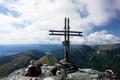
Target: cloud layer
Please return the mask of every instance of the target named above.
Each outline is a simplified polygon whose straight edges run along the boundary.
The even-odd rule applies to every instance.
[[[103,31],[91,33],[87,38],[87,40],[90,40],[87,42],[93,42],[99,44],[103,44],[114,43],[118,43],[120,40],[120,38],[108,33],[106,30],[101,30]]]
[[[65,16],[69,16],[71,20],[70,26],[71,24],[71,30],[74,30],[83,31],[83,34],[86,39],[91,42],[94,43],[96,39],[100,42],[102,43],[106,43],[106,41],[111,43],[115,42],[119,40],[118,37],[113,34],[111,34],[108,32],[101,31],[97,32],[93,32],[94,27],[102,26],[103,25],[109,23],[110,20],[113,19],[119,19],[119,17],[120,5],[119,7],[120,0],[115,0],[117,1],[111,0],[91,0],[91,2],[88,0],[1,0],[0,2],[0,6],[6,9],[0,9],[0,44],[20,44],[39,43],[57,43],[61,41],[62,39],[63,38],[56,37],[52,37],[48,35],[48,30],[51,29],[59,29],[63,30],[64,28],[64,18]],[[86,40],[83,38],[74,38],[72,37],[71,39],[76,42],[79,43],[85,43]],[[105,37],[101,36],[104,35],[105,35]],[[116,37],[117,38],[112,38],[114,37]]]

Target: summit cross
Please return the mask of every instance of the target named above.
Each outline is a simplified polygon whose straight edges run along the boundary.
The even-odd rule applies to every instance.
[[[64,36],[64,39],[63,43],[64,47],[64,59],[66,62],[69,61],[69,56],[70,42],[70,36],[82,36],[82,32],[78,31],[70,31],[70,19],[69,18],[65,18],[64,23],[64,30],[49,30],[49,35],[53,35]]]

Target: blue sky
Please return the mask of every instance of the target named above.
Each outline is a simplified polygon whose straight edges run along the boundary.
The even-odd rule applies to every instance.
[[[18,17],[22,14],[14,10],[10,10],[9,8],[4,5],[0,5],[0,14],[2,14],[8,16]]]
[[[71,42],[75,44],[84,44],[87,38],[88,44],[106,44],[119,43],[120,41],[120,0],[91,0],[91,2],[88,0],[1,0],[0,3],[0,44],[27,44],[46,43],[59,43],[62,41],[63,37],[53,37],[48,35],[48,30],[53,29],[59,29],[63,30],[64,28],[64,18],[66,15],[70,17],[70,22],[71,30],[73,30],[82,31],[84,36],[82,37],[71,37]]]
[[[104,30],[108,30],[109,32],[110,33],[115,35],[116,36],[120,37],[120,20],[114,20],[114,19],[110,21],[106,24],[102,25],[99,27],[96,26],[93,30],[93,32]]]

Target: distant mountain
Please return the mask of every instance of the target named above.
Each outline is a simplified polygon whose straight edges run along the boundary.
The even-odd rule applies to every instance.
[[[28,50],[30,51],[26,51],[19,54],[8,56],[5,57],[0,60],[0,78],[4,77],[8,75],[14,71],[15,70],[26,67],[28,65],[29,65],[30,60],[34,60],[33,59],[37,60],[46,54],[43,53],[45,52],[42,52],[34,50]]]
[[[82,64],[84,64],[83,61],[84,63],[84,59],[86,59],[86,57],[90,55],[92,51],[93,51],[95,50],[91,47],[87,45],[71,45],[70,48],[70,52],[69,56],[72,62],[73,62],[77,65],[82,68],[82,67],[86,67]],[[63,59],[64,54],[64,50],[62,46],[61,48],[58,48],[50,51],[50,53],[58,59]]]
[[[22,45],[19,44],[17,45],[0,45],[0,57],[11,55],[17,54],[28,50],[32,50],[43,51],[45,52],[46,50],[48,52],[52,50],[57,48],[62,47],[62,45],[52,44],[26,44],[24,45],[20,44]]]
[[[109,45],[94,45],[90,46],[86,45],[71,45],[70,48],[70,56],[69,56],[72,62],[73,62],[78,66],[81,68],[92,68],[101,71],[103,71],[107,69],[112,69],[119,77],[120,75],[120,57],[120,44],[111,44]],[[49,63],[51,65],[58,59],[63,59],[63,55],[64,55],[63,49],[64,49],[62,45],[29,45],[21,47],[20,46],[20,51],[22,47],[25,50],[19,52],[19,49],[17,48],[19,53],[17,54],[12,55],[8,56],[4,56],[0,58],[0,76],[2,76],[2,77],[7,75],[13,71],[17,69],[22,68],[28,65],[30,60],[33,59],[39,60],[35,63],[41,63],[41,62],[45,63]],[[51,55],[47,55],[45,54],[46,52],[50,54]],[[34,49],[35,50],[30,50],[30,49]],[[14,51],[13,48],[12,50]],[[28,51],[23,51],[26,50]],[[16,50],[16,47],[15,48]],[[8,51],[9,53],[9,50]]]
[[[53,65],[58,61],[54,56],[46,54],[46,55],[41,58],[34,63],[38,64],[44,64]]]
[[[120,44],[113,44],[111,45],[96,46],[95,45],[94,50],[91,55],[87,58],[85,64],[88,66],[93,68],[97,70],[103,71],[107,69],[112,69],[118,76],[120,80]]]

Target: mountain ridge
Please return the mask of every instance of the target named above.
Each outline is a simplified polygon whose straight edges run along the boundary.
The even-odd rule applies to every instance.
[[[117,75],[120,76],[120,72],[119,67],[120,67],[119,63],[120,59],[120,44],[113,44],[111,45],[104,45],[92,46],[84,45],[78,46],[80,45],[75,46],[77,45],[72,45],[70,48],[70,56],[69,56],[72,62],[76,62],[74,63],[81,68],[91,68],[101,71],[103,71],[107,69],[111,69],[115,72],[116,72]],[[54,46],[53,44],[52,48],[50,44],[49,46],[46,47],[44,46],[45,49],[41,51],[41,49],[37,51],[35,50],[33,50],[33,52],[30,50],[26,50],[28,51],[22,52],[22,57],[23,56],[25,57],[23,58],[17,55],[21,55],[21,53],[17,54],[13,56],[12,54],[10,58],[11,60],[11,58],[15,58],[14,61],[16,61],[16,60],[15,56],[16,57],[19,59],[23,59],[23,62],[26,61],[30,61],[30,59],[34,59],[30,57],[30,55],[27,55],[27,57],[26,56],[26,54],[30,54],[35,52],[39,53],[37,52],[42,52],[44,57],[46,55],[45,52],[48,52],[49,53],[57,59],[63,59],[63,49],[62,45],[57,46],[59,47]],[[7,74],[7,72],[4,74],[1,73],[5,71],[1,71],[6,69],[1,68],[3,69],[0,69],[0,76]],[[21,66],[19,65],[23,64],[25,68],[25,66],[29,65],[29,63],[26,64],[28,65],[25,65],[25,64],[20,62],[18,65]],[[38,56],[40,55],[36,55],[38,61],[41,57],[43,56],[39,57]],[[10,69],[12,73],[13,70]],[[19,67],[20,68],[24,67],[22,65],[22,67]],[[32,54],[32,56],[36,56],[34,55]],[[26,60],[24,59],[26,58],[28,60]],[[7,60],[10,62],[12,61]],[[1,62],[0,63],[2,66]],[[11,62],[14,63],[16,62]],[[17,70],[18,68],[17,66]],[[29,56],[29,59],[28,57]]]
[[[14,71],[18,69],[23,68],[29,65],[30,60],[36,59],[34,60],[36,60],[40,58],[45,55],[43,52],[41,52],[33,50],[29,50],[29,51],[24,52],[20,54],[10,55],[12,56],[6,56],[5,59],[6,61],[0,65],[0,77],[6,77],[7,76]],[[3,59],[2,63],[4,61]],[[6,60],[7,59],[9,60]]]

